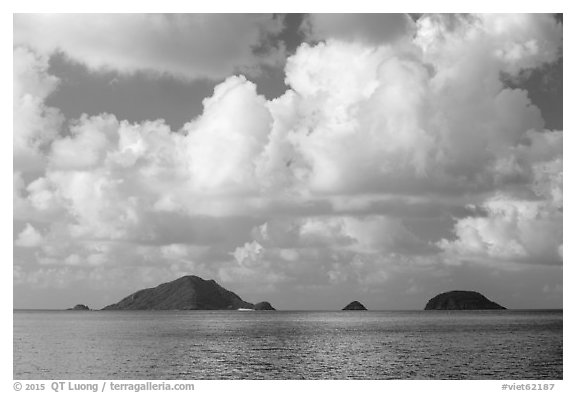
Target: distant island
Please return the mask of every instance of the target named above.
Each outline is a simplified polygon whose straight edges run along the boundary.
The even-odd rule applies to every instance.
[[[262,302],[255,305],[245,301],[236,294],[222,287],[213,280],[205,280],[195,275],[187,275],[170,282],[161,284],[153,288],[144,289],[136,292],[124,298],[117,303],[106,306],[102,310],[235,310],[242,309],[275,310],[269,302]]]
[[[488,299],[479,292],[456,290],[439,294],[428,301],[425,307],[425,310],[504,310],[506,308]]]
[[[348,310],[356,311],[360,311],[367,310],[365,306],[359,302],[358,301],[354,301],[350,303],[345,307],[341,310],[350,311]]]
[[[77,305],[71,308],[69,308],[66,310],[73,311],[90,311],[90,308],[87,306],[83,304],[77,304]]]
[[[256,304],[255,303],[254,310],[261,311],[274,311],[276,310],[269,302],[265,301],[264,302],[260,302]]]
[[[106,306],[101,310],[242,310],[273,311],[277,310],[267,300],[255,304],[245,301],[235,293],[224,288],[213,280],[206,280],[194,275],[186,275],[175,280],[135,292],[116,303]],[[483,295],[475,291],[455,290],[436,295],[426,303],[424,310],[505,310],[506,308],[490,300]],[[368,310],[360,301],[352,301],[341,310],[348,311],[357,311]],[[83,311],[91,310],[85,304],[79,304],[66,310]]]

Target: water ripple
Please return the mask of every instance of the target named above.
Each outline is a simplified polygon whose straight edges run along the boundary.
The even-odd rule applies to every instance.
[[[31,312],[15,311],[14,316],[14,379],[345,379],[563,379],[562,336],[562,312],[521,312],[515,311],[446,313],[442,312],[276,312],[270,313],[206,312],[93,312],[89,313]]]

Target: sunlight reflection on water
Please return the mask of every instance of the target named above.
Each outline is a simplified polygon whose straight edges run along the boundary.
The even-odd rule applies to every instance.
[[[467,311],[449,312],[433,311],[303,312],[165,311],[161,312],[117,311],[81,312],[41,311],[14,311],[14,379],[562,379],[562,311]]]

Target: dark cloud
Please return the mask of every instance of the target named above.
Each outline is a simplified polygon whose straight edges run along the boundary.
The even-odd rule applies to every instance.
[[[308,14],[302,23],[302,28],[309,40],[318,41],[332,38],[333,39],[347,40],[352,41],[356,40],[370,44],[380,44],[393,42],[403,37],[410,37],[415,31],[415,26],[411,17],[405,14],[393,14],[389,13],[383,14],[371,13],[369,14]]]

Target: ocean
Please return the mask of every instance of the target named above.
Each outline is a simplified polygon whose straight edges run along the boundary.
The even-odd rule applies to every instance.
[[[336,312],[290,311],[262,312],[252,311],[38,311],[15,310],[13,314],[13,375],[16,379],[338,379],[563,379],[563,311],[340,311]]]

